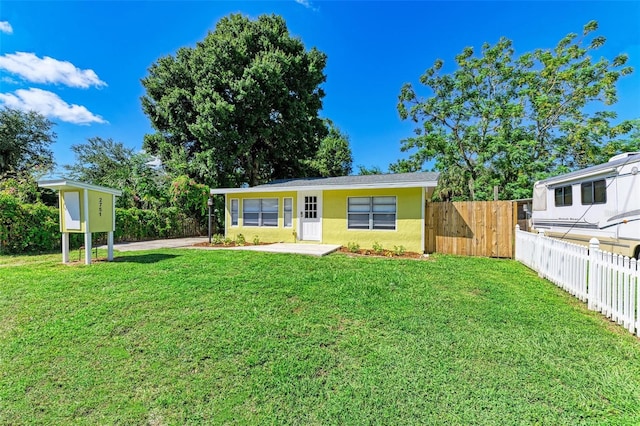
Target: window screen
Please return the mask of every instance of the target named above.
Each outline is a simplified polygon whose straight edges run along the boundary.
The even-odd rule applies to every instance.
[[[231,202],[231,226],[236,226],[238,225],[238,221],[239,211],[238,204],[239,200],[237,199],[232,199]]]
[[[396,230],[396,196],[388,197],[348,197],[348,229]]]
[[[243,200],[243,226],[259,226],[276,227],[278,224],[278,201],[277,197],[272,199],[247,199]]]

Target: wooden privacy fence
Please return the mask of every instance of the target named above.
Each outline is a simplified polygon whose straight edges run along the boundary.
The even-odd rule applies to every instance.
[[[516,260],[537,271],[540,277],[547,279],[579,299],[587,303],[588,309],[597,311],[626,328],[630,332],[640,336],[640,270],[637,260],[600,250],[598,239],[592,239],[589,248],[547,237],[542,233],[538,235],[516,229]]]
[[[425,213],[425,252],[430,253],[434,252],[461,255],[512,258],[513,254],[514,228],[517,222],[517,209],[518,203],[514,201],[477,201],[465,202],[427,203]]]

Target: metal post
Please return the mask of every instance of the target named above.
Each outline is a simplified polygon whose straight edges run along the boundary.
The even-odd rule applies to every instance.
[[[69,263],[69,233],[63,231],[62,236],[62,262],[65,263]]]
[[[210,245],[211,243],[212,238],[211,231],[211,216],[212,210],[213,200],[210,195],[207,202],[208,208],[208,241]]]
[[[83,192],[84,196],[84,202],[83,215],[85,230],[84,236],[85,254],[85,264],[90,265],[91,263],[91,253],[92,245],[90,228],[89,213],[89,201],[88,190],[84,188]]]
[[[107,243],[108,249],[108,253],[107,257],[108,261],[112,261],[114,257],[113,254],[114,236],[114,232],[112,231],[108,231]]]

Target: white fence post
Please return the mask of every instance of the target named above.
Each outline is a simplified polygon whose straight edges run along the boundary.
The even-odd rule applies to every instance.
[[[514,243],[515,245],[514,256],[517,261],[520,257],[519,254],[522,249],[518,243],[518,232],[520,231],[520,227],[517,223],[515,226],[515,231],[514,236],[515,234]]]
[[[587,281],[587,293],[588,309],[592,310],[596,310],[597,284],[598,281],[596,277],[597,250],[599,250],[599,241],[595,238],[591,238],[589,245],[589,271]]]
[[[538,238],[536,243],[538,247],[539,252],[539,256],[537,256],[535,267],[538,271],[538,277],[544,278],[543,268],[542,268],[544,257],[544,243],[543,239],[545,235],[544,230],[540,230],[538,234]]]

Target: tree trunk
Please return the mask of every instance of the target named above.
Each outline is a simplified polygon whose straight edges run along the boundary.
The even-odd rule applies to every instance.
[[[470,198],[471,198],[471,201],[475,201],[475,181],[473,177],[470,177],[468,182]]]

